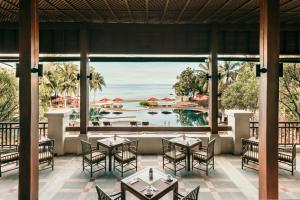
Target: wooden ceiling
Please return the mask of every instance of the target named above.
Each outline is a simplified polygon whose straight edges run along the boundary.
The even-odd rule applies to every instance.
[[[259,17],[259,0],[40,0],[39,4],[40,12],[40,22],[86,22],[109,23],[138,23],[161,24],[203,24],[217,22],[215,23],[238,24],[244,23],[247,24],[258,23]],[[300,23],[300,0],[280,0],[281,20],[282,24],[289,24]],[[18,18],[19,0],[0,0],[0,22],[17,22]]]

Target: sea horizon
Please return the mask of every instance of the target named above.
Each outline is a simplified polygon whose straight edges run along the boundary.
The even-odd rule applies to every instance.
[[[176,98],[175,91],[173,88],[173,84],[107,84],[103,89],[102,91],[97,91],[95,96],[97,101],[98,100],[102,98],[110,98],[108,99],[120,98],[128,100],[141,100],[146,99],[150,97],[161,98],[169,97],[170,98]],[[93,100],[94,96],[94,92],[90,90],[90,99]]]

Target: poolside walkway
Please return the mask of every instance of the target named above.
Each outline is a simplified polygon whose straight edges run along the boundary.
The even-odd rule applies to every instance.
[[[251,200],[258,199],[258,172],[250,169],[242,170],[240,166],[241,162],[239,156],[224,155],[216,156],[216,166],[214,171],[207,177],[199,172],[181,172],[178,177],[179,181],[179,191],[184,194],[200,184],[200,199],[217,199],[240,200],[247,199]],[[40,199],[45,200],[51,199],[60,200],[69,200],[97,199],[97,195],[95,189],[95,184],[99,184],[107,193],[116,192],[120,191],[120,176],[116,173],[103,173],[95,174],[96,178],[92,179],[81,171],[81,156],[63,156],[55,158],[55,171],[45,170],[40,172]],[[280,199],[300,199],[300,170],[293,176],[286,172],[280,170],[280,184],[279,188],[280,194]],[[18,175],[16,170],[5,174],[0,180],[0,199],[10,200],[17,199],[17,181]],[[139,170],[150,165],[162,170],[161,156],[139,156]],[[133,200],[137,199],[128,194],[126,199]],[[298,161],[298,170],[300,169],[300,165],[299,161],[300,157],[299,153],[297,157]],[[164,199],[171,199],[172,194],[168,194]],[[126,175],[133,174],[128,172]]]

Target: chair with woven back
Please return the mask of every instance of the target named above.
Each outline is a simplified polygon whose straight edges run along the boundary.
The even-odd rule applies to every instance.
[[[163,158],[163,168],[165,168],[165,167],[173,171],[174,171],[175,177],[177,172],[183,169],[186,169],[186,158],[187,156],[186,149],[171,142],[167,139],[162,139],[162,144],[163,150],[162,148]],[[169,163],[173,165],[173,168],[169,167]],[[166,160],[167,162],[164,161]],[[179,169],[178,167],[179,165]]]
[[[206,147],[206,148],[194,152],[192,158],[192,169],[195,168],[206,172],[206,175],[208,175],[209,171],[212,169],[214,169],[214,149],[215,139],[211,139]],[[205,165],[205,169],[201,168],[201,165]]]
[[[104,169],[106,172],[106,152],[98,150],[96,147],[92,147],[90,143],[86,141],[82,140],[81,139],[82,153],[82,163],[83,171],[89,167],[90,177],[92,177],[95,172],[99,171]],[[99,167],[95,170],[93,170],[94,167]]]
[[[137,172],[137,160],[138,154],[137,156],[138,145],[138,141],[136,140],[132,141],[130,141],[123,144],[122,145],[121,147],[117,148],[116,152],[114,155],[114,169],[115,169],[120,172],[121,172],[121,176],[123,177],[123,174],[128,171],[133,170],[135,169]],[[126,166],[132,166],[130,169],[130,167],[124,171],[124,167]]]
[[[112,194],[110,195],[106,193],[97,185],[96,184],[96,189],[98,196],[98,200],[117,200],[121,199],[121,195],[120,191],[119,193]]]
[[[175,198],[173,199],[180,200],[198,200],[198,196],[200,187],[200,185],[195,188],[189,193],[185,196],[182,195],[176,192],[174,192],[174,196]]]

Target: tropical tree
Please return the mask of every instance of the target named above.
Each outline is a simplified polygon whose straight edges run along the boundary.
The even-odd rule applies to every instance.
[[[280,112],[284,114],[288,119],[293,120],[300,120],[300,64],[285,64],[284,67],[284,75],[280,80]]]
[[[63,94],[64,98],[65,105],[66,107],[66,97],[72,95],[76,95],[78,91],[79,86],[79,82],[77,79],[77,75],[79,72],[78,66],[76,64],[72,63],[63,63],[59,65],[56,71],[58,78],[58,89],[61,94]]]
[[[225,89],[223,94],[221,98],[221,102],[222,106],[226,109],[248,109],[254,111],[254,113],[257,108],[258,100],[258,80],[255,75],[255,64],[246,62],[241,64],[241,67],[239,72],[236,77],[236,80]]]
[[[101,74],[101,73],[95,71],[95,68],[91,67],[90,66],[90,71],[92,74],[92,80],[89,81],[90,90],[94,92],[94,104],[96,101],[96,92],[98,91],[102,91],[103,87],[106,86],[104,79],[104,78]]]
[[[18,83],[13,72],[7,70],[1,69],[0,70],[0,121],[10,120],[14,120],[15,116],[18,111]]]
[[[184,70],[183,70],[179,76],[177,76],[177,81],[173,86],[173,87],[175,90],[176,95],[181,96],[194,96],[197,91],[199,91],[198,75],[196,71],[196,70],[193,69],[189,67]]]
[[[239,72],[240,67],[240,63],[238,62],[236,62],[224,61],[223,65],[220,65],[218,69],[219,69],[221,76],[219,82],[219,94],[222,94],[225,89],[235,80],[238,70]]]
[[[208,80],[206,79],[206,75],[209,74],[209,65],[206,61],[205,63],[200,63],[199,66],[199,70],[197,70],[198,72],[197,81],[199,85],[198,88],[199,86],[199,91],[197,91],[201,94],[206,94],[204,95],[208,94],[208,89],[209,85],[208,84]]]

